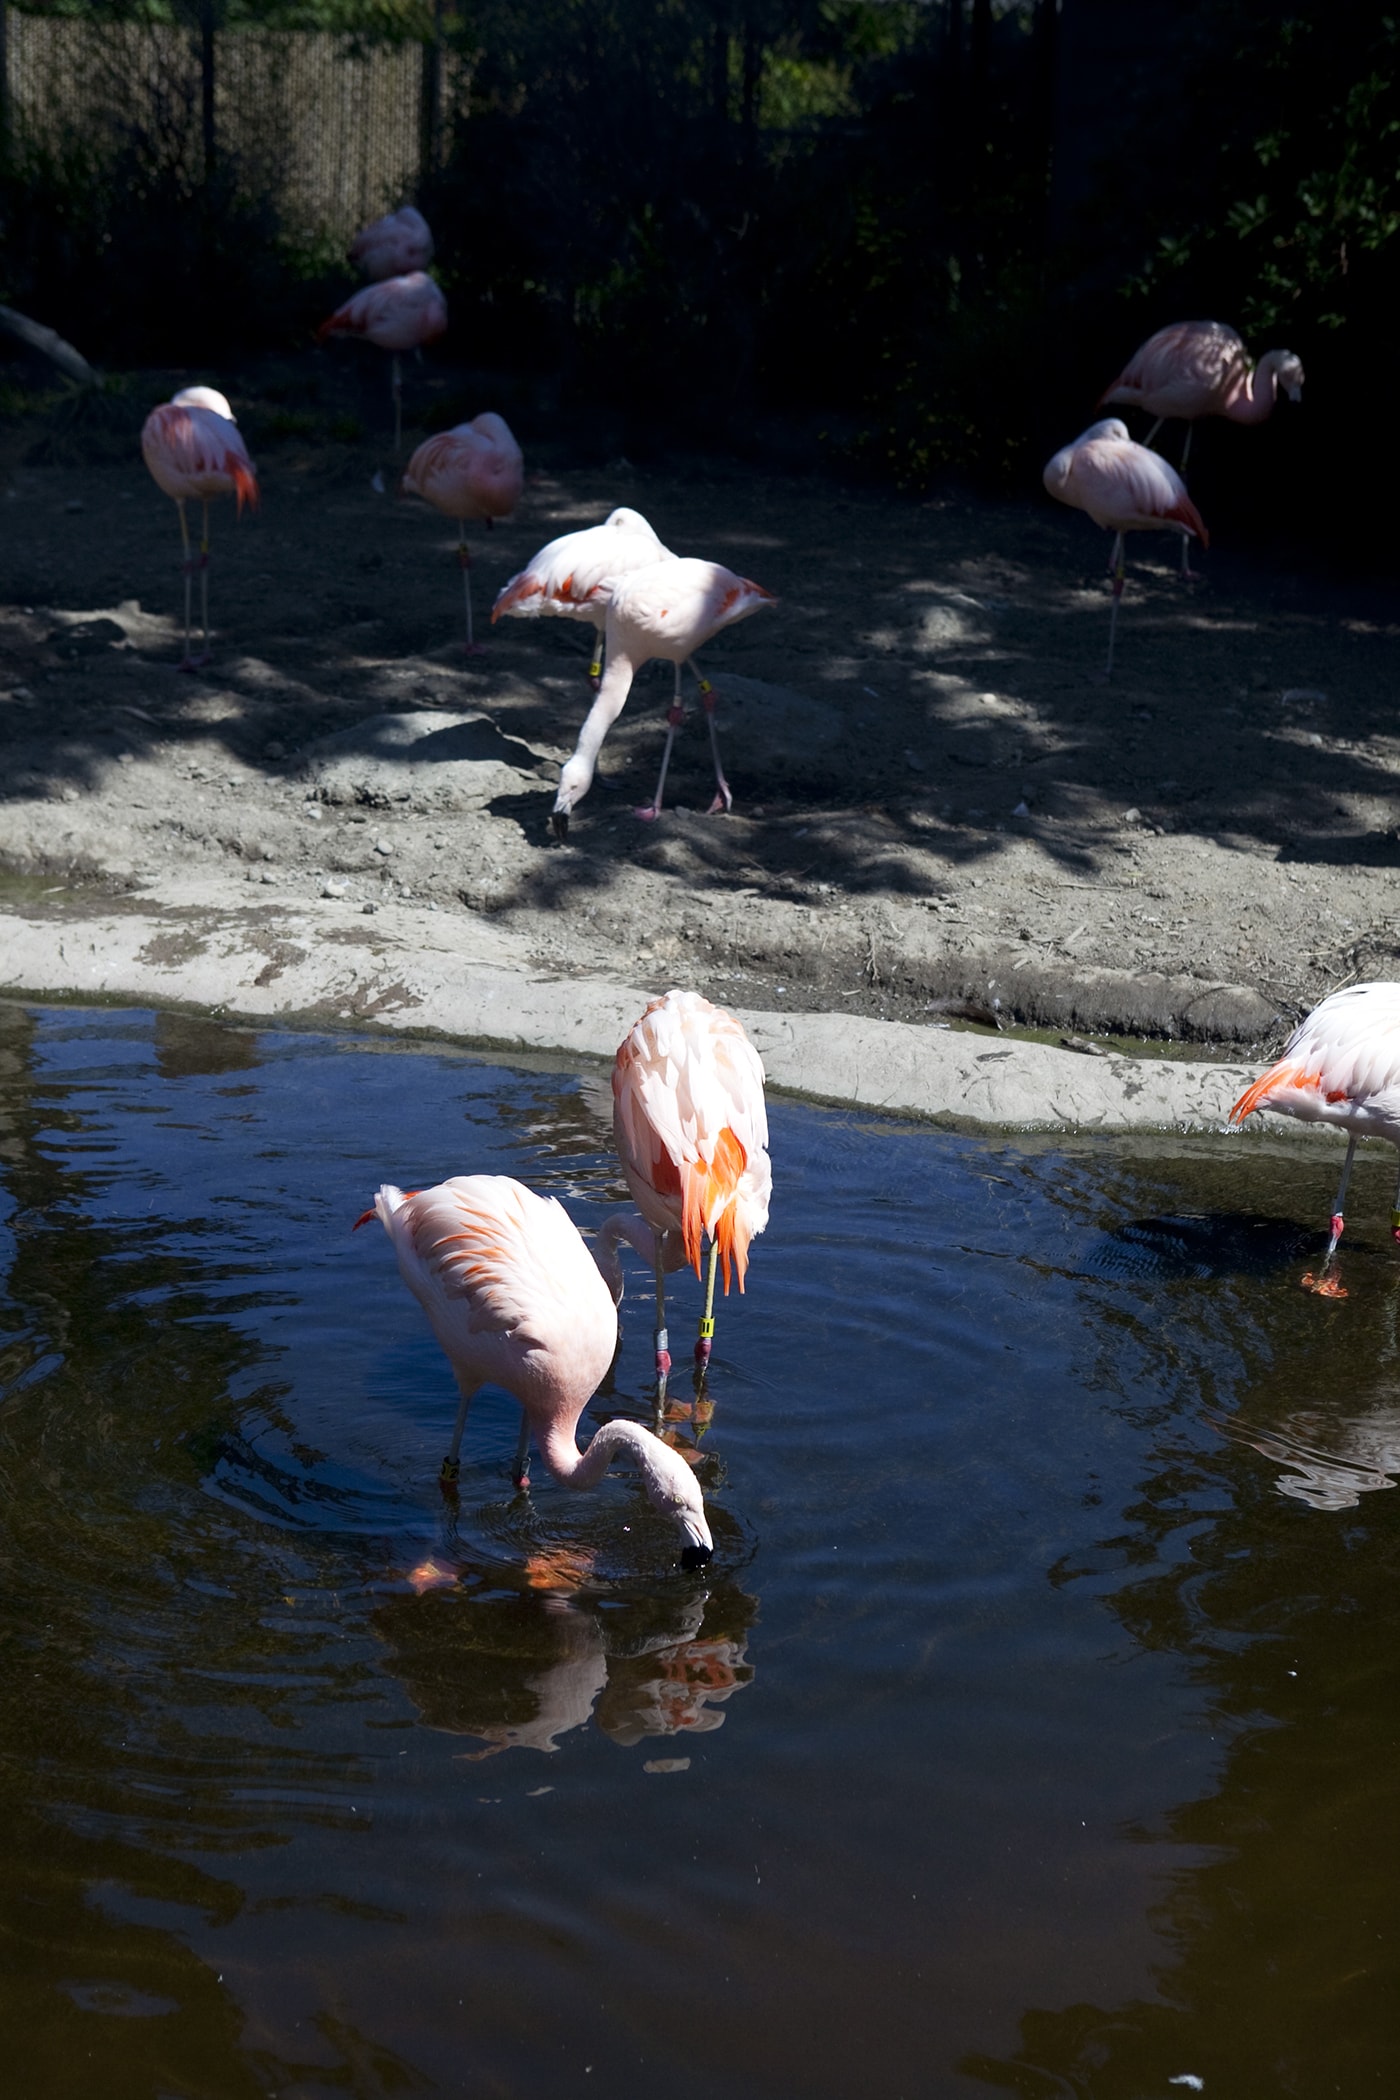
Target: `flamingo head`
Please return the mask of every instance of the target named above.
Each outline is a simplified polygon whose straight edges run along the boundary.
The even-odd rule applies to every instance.
[[[1304,379],[1304,370],[1301,360],[1291,351],[1274,352],[1276,362],[1275,366],[1278,388],[1294,403],[1301,402]]]
[[[569,817],[574,807],[587,791],[592,781],[592,766],[576,752],[564,765],[552,813],[552,826],[556,839],[567,840]]]
[[[198,408],[213,412],[231,423],[236,422],[230,403],[224,395],[215,389],[201,385],[183,389],[172,397],[172,406]]]

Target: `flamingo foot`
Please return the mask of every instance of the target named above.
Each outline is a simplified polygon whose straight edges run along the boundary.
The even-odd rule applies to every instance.
[[[726,783],[722,789],[717,791],[706,812],[707,815],[722,814],[728,813],[732,808],[732,794]]]
[[[638,820],[645,822],[653,822],[662,814],[659,805],[654,804],[650,806],[635,808],[632,813]]]
[[[1349,1294],[1338,1275],[1326,1271],[1315,1277],[1312,1272],[1308,1272],[1300,1279],[1301,1287],[1316,1295],[1331,1299],[1345,1299]]]
[[[487,654],[487,645],[474,641],[468,644],[464,644],[464,654],[469,657],[478,657]]]
[[[518,1493],[528,1493],[531,1485],[529,1471],[523,1469],[513,1474],[513,1486]]]

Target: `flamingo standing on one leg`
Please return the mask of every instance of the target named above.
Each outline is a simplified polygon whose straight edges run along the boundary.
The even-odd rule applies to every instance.
[[[415,207],[407,205],[395,212],[384,216],[362,228],[356,235],[349,250],[349,258],[370,281],[377,281],[425,270],[432,259],[434,248],[433,236],[425,220]]]
[[[1124,537],[1129,530],[1170,529],[1199,538],[1203,546],[1209,546],[1208,532],[1178,473],[1156,453],[1130,439],[1125,425],[1117,418],[1097,422],[1049,461],[1042,476],[1048,493],[1065,503],[1086,511],[1097,524],[1116,533],[1109,565],[1113,580],[1113,597],[1105,677],[1112,676],[1118,611],[1124,585],[1125,566]]]
[[[214,389],[198,386],[184,390],[149,414],[141,435],[142,457],[160,488],[176,502],[182,536],[184,587],[184,655],[179,669],[191,671],[209,661],[208,578],[209,550],[209,501],[218,495],[235,494],[239,516],[245,503],[256,509],[258,500],[256,473],[226,397]],[[202,652],[198,659],[191,655],[191,582],[196,567],[201,578]],[[201,501],[203,522],[198,560],[192,559],[185,503],[194,499]]]
[[[402,450],[400,352],[420,348],[444,335],[448,325],[447,304],[439,286],[421,269],[369,285],[350,298],[318,328],[318,341],[333,335],[363,336],[392,354],[391,381],[395,418],[395,454]]]
[[[419,495],[445,515],[459,520],[458,558],[463,577],[467,654],[481,653],[474,639],[470,575],[471,559],[465,531],[466,519],[485,519],[488,529],[496,518],[509,518],[520,500],[523,483],[522,452],[502,417],[489,411],[421,444],[411,457],[402,479],[403,491]]]
[[[674,558],[639,512],[620,506],[602,524],[563,535],[540,549],[522,571],[508,581],[494,602],[492,624],[500,617],[566,617],[588,622],[595,629],[595,649],[588,675],[596,690],[602,673],[603,645],[611,583],[635,569]]]
[[[597,1484],[619,1453],[635,1461],[649,1500],[678,1526],[685,1541],[682,1565],[698,1568],[711,1557],[713,1543],[699,1488],[687,1463],[638,1423],[614,1418],[597,1431],[582,1454],[575,1439],[580,1414],[613,1360],[617,1331],[616,1308],[598,1268],[563,1207],[507,1177],[473,1174],[409,1195],[386,1184],[358,1224],[377,1214],[393,1243],[402,1277],[422,1306],[451,1365],[461,1396],[443,1479],[454,1480],[469,1401],[482,1384],[501,1385],[519,1401],[524,1415],[515,1478],[522,1486],[525,1442],[532,1433],[548,1470],[562,1484],[580,1490]]]
[[[1137,406],[1156,417],[1145,441],[1149,446],[1165,419],[1183,419],[1187,425],[1179,472],[1185,477],[1195,420],[1205,416],[1222,416],[1239,423],[1254,424],[1269,418],[1281,391],[1295,403],[1301,400],[1304,377],[1302,362],[1290,350],[1269,351],[1252,370],[1244,344],[1236,331],[1216,321],[1175,322],[1159,330],[1138,348],[1122,373],[1101,398],[1099,406]],[[1182,572],[1189,577],[1189,539],[1182,538]]]
[[[726,1296],[733,1272],[743,1293],[750,1242],[767,1227],[772,1185],[762,1063],[738,1020],[697,993],[675,988],[649,1005],[616,1052],[612,1077],[614,1139],[630,1189],[650,1233],[656,1292],[655,1351],[660,1415],[671,1365],[666,1327],[664,1273],[681,1265],[677,1248],[699,1277],[702,1234],[710,1238],[706,1300],[695,1352],[696,1369],[702,1376],[711,1354],[716,1263],[722,1263]],[[642,1252],[648,1245],[624,1215],[604,1224],[598,1259],[610,1283],[619,1283],[612,1243],[623,1236]]]
[[[1331,994],[1292,1033],[1279,1059],[1235,1102],[1229,1119],[1237,1124],[1264,1107],[1306,1122],[1323,1122],[1347,1129],[1349,1142],[1331,1218],[1331,1231],[1320,1276],[1304,1276],[1304,1284],[1329,1297],[1347,1295],[1330,1271],[1344,1227],[1344,1204],[1359,1136],[1380,1136],[1400,1149],[1400,983],[1383,981],[1359,984]],[[1391,1235],[1400,1243],[1400,1188],[1398,1184],[1391,1219]]]
[[[673,557],[635,570],[612,583],[599,584],[594,595],[608,598],[606,626],[606,669],[596,698],[580,732],[575,751],[563,768],[551,822],[560,841],[567,837],[569,815],[591,784],[598,754],[607,732],[624,705],[636,671],[653,657],[673,661],[676,682],[654,803],[635,811],[643,820],[654,820],[661,812],[665,780],[676,731],[684,718],[680,687],[681,667],[716,633],[774,601],[772,593],[718,564],[688,557]],[[721,766],[714,716],[714,689],[694,665],[709,729],[717,786],[709,814],[730,809],[733,798]]]

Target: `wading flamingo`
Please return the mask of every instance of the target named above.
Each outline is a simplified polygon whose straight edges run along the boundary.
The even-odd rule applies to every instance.
[[[496,599],[491,616],[493,625],[499,617],[565,617],[590,623],[595,631],[595,648],[588,675],[596,690],[602,671],[604,633],[612,580],[657,561],[675,559],[640,513],[621,506],[601,524],[558,537],[537,552],[525,569],[509,580]]]
[[[189,671],[209,662],[208,577],[209,553],[209,501],[220,495],[235,494],[239,516],[245,503],[256,509],[258,500],[257,477],[227,399],[214,389],[198,386],[183,390],[148,416],[141,435],[143,459],[160,489],[175,501],[182,533],[184,589],[184,655],[179,668]],[[191,583],[196,568],[201,579],[202,653],[197,659],[191,655]],[[203,505],[200,555],[192,559],[185,503],[196,498]]]
[[[598,1429],[582,1454],[575,1443],[580,1414],[613,1361],[617,1334],[616,1308],[599,1270],[563,1207],[508,1177],[472,1174],[409,1195],[386,1184],[356,1226],[376,1215],[392,1239],[401,1275],[423,1308],[454,1373],[461,1397],[443,1479],[457,1478],[460,1446],[470,1399],[487,1382],[511,1391],[524,1411],[514,1479],[523,1487],[525,1449],[532,1434],[550,1475],[572,1489],[596,1486],[620,1453],[634,1460],[649,1500],[675,1523],[684,1537],[683,1566],[700,1567],[712,1556],[712,1539],[698,1485],[688,1464],[652,1433],[633,1421],[614,1419]]]
[[[464,528],[468,519],[484,519],[489,530],[494,520],[509,518],[520,500],[523,482],[523,454],[501,416],[489,412],[423,442],[411,457],[402,478],[402,491],[420,496],[440,512],[459,521],[458,557],[464,588],[467,654],[480,653],[474,638],[470,575],[471,559]]]
[[[1269,417],[1281,392],[1299,403],[1305,378],[1301,361],[1290,350],[1269,351],[1252,370],[1244,344],[1236,331],[1215,321],[1170,323],[1140,346],[1122,373],[1102,397],[1098,406],[1137,406],[1156,418],[1144,442],[1150,446],[1164,420],[1183,419],[1187,427],[1178,471],[1185,477],[1195,420],[1207,416],[1222,416],[1239,423],[1259,423]],[[1189,539],[1182,537],[1182,574],[1190,576]]]
[[[384,216],[361,229],[353,239],[348,257],[370,281],[378,281],[427,269],[434,252],[433,238],[427,223],[414,206],[407,205],[395,212]]]
[[[1156,453],[1130,439],[1125,425],[1117,418],[1097,422],[1049,461],[1042,476],[1047,491],[1058,500],[1087,512],[1097,524],[1116,533],[1109,564],[1114,586],[1105,677],[1112,676],[1118,612],[1124,585],[1125,563],[1124,536],[1130,530],[1169,529],[1198,537],[1204,547],[1209,545],[1208,533],[1177,472]]]
[[[333,335],[362,336],[392,353],[391,382],[395,419],[395,453],[402,451],[400,352],[420,348],[444,335],[448,325],[447,302],[434,280],[419,270],[368,285],[343,304],[318,329],[318,341]]]
[[[1319,1277],[1304,1276],[1304,1284],[1326,1296],[1345,1296],[1345,1290],[1330,1271],[1344,1227],[1344,1204],[1359,1136],[1380,1136],[1400,1149],[1400,983],[1384,981],[1359,984],[1331,994],[1292,1033],[1279,1059],[1235,1102],[1229,1119],[1238,1125],[1254,1111],[1266,1108],[1306,1122],[1330,1123],[1348,1131],[1349,1142],[1331,1217],[1331,1232]],[[1400,1243],[1400,1184],[1391,1216],[1391,1236]]]
[[[650,1003],[616,1052],[612,1076],[614,1139],[641,1221],[619,1216],[606,1222],[599,1236],[598,1261],[616,1297],[621,1297],[614,1242],[625,1237],[654,1267],[656,1298],[655,1352],[660,1412],[671,1366],[665,1311],[664,1273],[688,1262],[700,1277],[702,1235],[710,1240],[705,1306],[695,1351],[696,1369],[703,1375],[711,1354],[716,1263],[722,1263],[726,1296],[733,1273],[743,1293],[751,1240],[767,1228],[772,1187],[763,1066],[738,1020],[693,991],[674,989]]]
[[[582,727],[574,753],[564,766],[551,820],[557,838],[566,840],[570,813],[591,785],[599,749],[625,703],[636,671],[651,658],[670,660],[675,668],[675,687],[654,803],[634,812],[644,821],[660,815],[665,780],[676,731],[684,718],[680,686],[682,666],[716,633],[773,601],[773,594],[719,564],[687,557],[672,557],[635,570],[615,582],[598,585],[596,595],[609,597],[605,630],[606,667],[596,699]],[[693,664],[709,729],[717,786],[709,814],[732,807],[732,795],[721,766],[714,716],[716,700],[713,688]]]

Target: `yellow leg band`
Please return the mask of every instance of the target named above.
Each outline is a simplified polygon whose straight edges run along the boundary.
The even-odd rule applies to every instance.
[[[713,1339],[715,1331],[715,1321],[713,1317],[703,1317],[699,1324],[699,1338],[703,1340]]]

